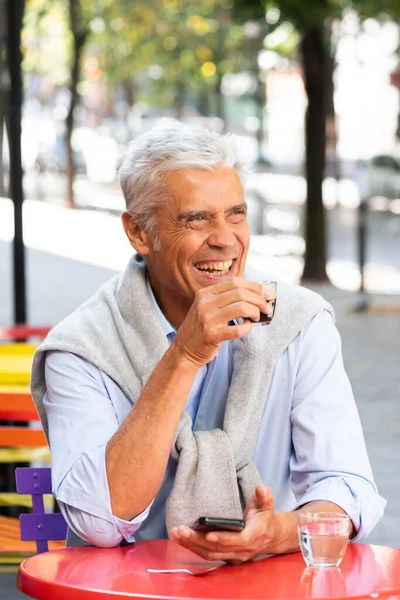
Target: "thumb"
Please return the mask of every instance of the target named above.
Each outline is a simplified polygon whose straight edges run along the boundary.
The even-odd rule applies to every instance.
[[[274,510],[274,500],[271,488],[266,486],[260,485],[256,487],[255,494],[255,508],[262,510]]]

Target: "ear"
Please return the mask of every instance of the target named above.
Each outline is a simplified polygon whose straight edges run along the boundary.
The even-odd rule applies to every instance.
[[[122,214],[122,221],[125,232],[129,240],[132,247],[139,253],[143,255],[149,254],[151,250],[151,245],[149,235],[145,231],[141,229],[139,225],[135,220],[134,215],[128,211],[124,211]]]

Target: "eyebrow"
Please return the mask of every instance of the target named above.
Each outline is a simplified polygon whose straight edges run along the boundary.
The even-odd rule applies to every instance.
[[[177,217],[178,222],[181,222],[196,216],[215,217],[216,213],[211,213],[210,211],[202,210],[187,211],[179,214]],[[225,211],[225,215],[226,215],[236,210],[247,210],[247,203],[245,202],[238,205],[233,206],[229,208]]]

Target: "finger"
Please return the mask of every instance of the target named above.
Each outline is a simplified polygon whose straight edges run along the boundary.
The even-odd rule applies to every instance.
[[[217,283],[207,287],[207,290],[213,293],[219,294],[229,290],[241,288],[246,289],[252,291],[257,294],[262,294],[262,286],[260,283],[253,281],[240,277],[234,277],[230,279],[225,279]]]
[[[240,532],[199,532],[191,529],[185,526],[179,526],[181,527],[171,529],[170,534],[173,539],[179,543],[186,544],[190,544],[198,547],[205,551],[213,552],[236,551],[242,550],[244,545],[246,542]]]
[[[216,552],[237,552],[243,549],[248,543],[248,534],[243,532],[228,532],[216,531],[207,533],[205,537],[205,541],[207,544],[207,548],[211,549]]]
[[[196,545],[205,549],[212,549],[212,545],[205,540],[205,533],[203,532],[196,531],[186,526],[180,526],[171,529],[170,534],[172,538],[180,543],[188,543]]]
[[[244,517],[245,521],[250,510],[255,509],[274,508],[274,501],[273,494],[271,488],[264,486],[260,485],[256,487],[255,492],[249,501],[245,509],[244,513]]]
[[[213,561],[234,562],[241,563],[251,558],[250,554],[244,553],[239,550],[236,552],[231,550],[227,551],[219,551],[207,549],[190,542],[181,540],[183,541],[177,541],[181,546],[193,552],[198,555],[207,560]]]
[[[171,537],[177,541],[181,539],[185,539],[190,537],[191,532],[190,528],[189,528],[185,526],[181,526],[179,527],[175,527],[171,529],[169,533]]]
[[[230,289],[217,294],[212,293],[213,300],[217,302],[218,307],[222,308],[240,302],[244,302],[257,307],[264,312],[267,310],[268,304],[265,297],[261,294],[244,288],[233,288],[235,289]]]
[[[253,324],[251,320],[247,319],[240,323],[233,325],[222,325],[219,327],[218,336],[219,341],[230,340],[241,338],[249,334],[252,330]]]
[[[266,486],[260,485],[256,487],[255,494],[255,508],[262,509],[266,509],[273,510],[274,506],[274,499],[273,494],[271,488]]]
[[[181,538],[177,538],[173,537],[173,540],[183,547],[187,549],[208,560],[219,560],[211,558],[213,551],[200,545],[193,542],[187,539]]]
[[[258,321],[260,317],[260,312],[267,313],[268,309],[268,304],[263,296],[243,289],[235,289],[216,295],[208,292],[197,297],[197,301],[193,305],[198,319],[202,319],[206,317],[213,320],[217,319],[220,324],[240,317],[252,319],[254,321]]]
[[[253,322],[258,322],[260,317],[260,308],[252,303],[251,304],[244,301],[239,301],[227,305],[215,312],[214,319],[221,323],[228,323],[236,319],[242,318],[245,319],[249,319]]]

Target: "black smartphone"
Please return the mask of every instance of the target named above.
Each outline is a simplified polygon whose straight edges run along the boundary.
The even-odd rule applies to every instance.
[[[197,531],[225,531],[240,532],[245,526],[245,522],[243,519],[229,518],[201,517],[194,522],[189,527]]]

